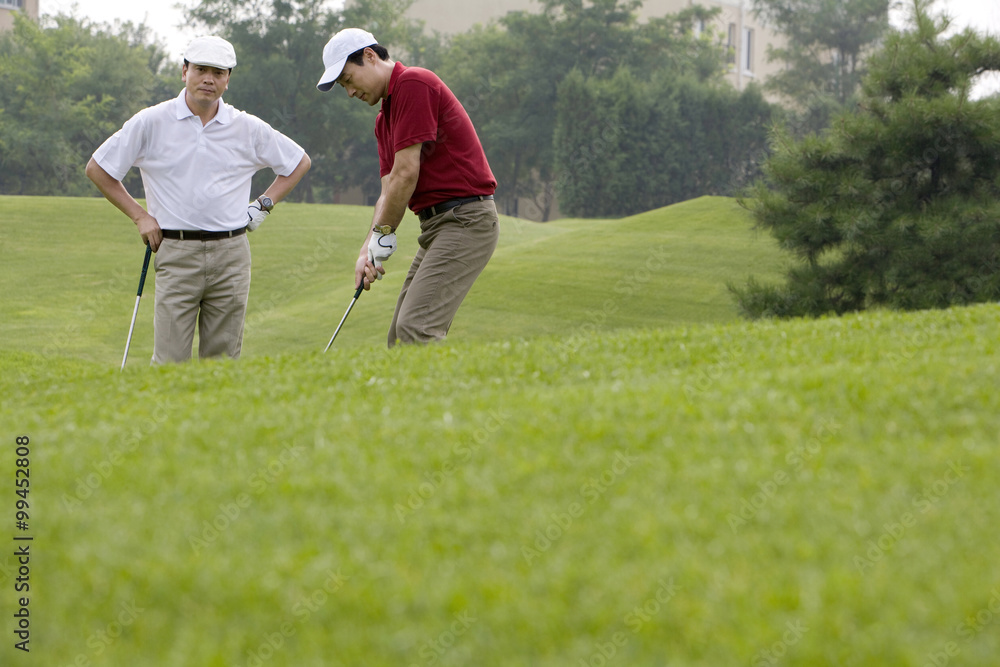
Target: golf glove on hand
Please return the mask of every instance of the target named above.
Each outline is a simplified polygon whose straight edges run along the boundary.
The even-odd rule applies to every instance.
[[[265,219],[269,215],[269,211],[262,210],[260,202],[255,200],[248,205],[248,221],[247,225],[248,231],[255,231]]]
[[[388,259],[394,253],[397,248],[396,234],[394,232],[383,235],[376,231],[373,231],[368,247],[368,251],[369,259],[374,265],[378,269],[382,267],[382,262]],[[378,272],[377,277],[380,281],[382,278],[382,273]]]

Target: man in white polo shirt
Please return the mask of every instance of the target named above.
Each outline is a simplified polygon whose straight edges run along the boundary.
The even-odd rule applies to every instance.
[[[312,165],[303,148],[259,119],[221,101],[237,59],[231,43],[218,37],[199,37],[188,45],[181,73],[186,88],[175,98],[139,112],[97,149],[85,171],[104,196],[135,223],[144,242],[155,252],[154,364],[190,360],[196,320],[199,328],[199,357],[225,356],[239,358],[250,282],[251,257],[246,232],[255,230],[274,206],[291,191]],[[125,189],[121,181],[132,166],[139,167],[146,195],[148,212]],[[249,205],[252,175],[268,166],[278,175],[265,192]]]

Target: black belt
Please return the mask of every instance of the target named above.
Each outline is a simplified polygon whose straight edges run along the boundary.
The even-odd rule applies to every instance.
[[[421,222],[423,222],[435,216],[464,204],[477,201],[494,200],[494,195],[480,195],[471,197],[449,200],[421,210],[416,213]]]
[[[235,237],[246,233],[248,228],[244,227],[239,229],[228,231],[219,231],[215,232],[196,230],[176,230],[166,229],[162,230],[163,237],[168,239],[179,240],[197,240],[204,241]]]

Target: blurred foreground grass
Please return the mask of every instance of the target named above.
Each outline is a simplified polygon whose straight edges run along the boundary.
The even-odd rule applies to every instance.
[[[15,436],[31,437],[32,658],[45,665],[619,665],[926,665],[943,656],[961,665],[993,665],[999,652],[1000,522],[1000,400],[996,391],[998,310],[992,305],[923,313],[877,313],[814,321],[704,324],[488,341],[457,338],[443,345],[387,351],[379,345],[346,345],[327,354],[301,351],[162,368],[138,365],[122,375],[115,364],[8,349],[0,353],[5,476],[13,477]],[[12,625],[14,555],[0,556],[1,603]]]

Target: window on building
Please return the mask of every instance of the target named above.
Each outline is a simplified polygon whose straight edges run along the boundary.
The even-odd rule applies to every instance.
[[[744,28],[743,33],[743,38],[741,64],[744,71],[749,72],[754,72],[753,54],[754,30],[750,28]]]
[[[730,23],[728,27],[726,48],[727,47],[726,63],[732,66],[736,65],[736,43],[737,27],[735,23]]]
[[[0,0],[0,8],[11,9],[22,9],[23,5],[23,0]]]

